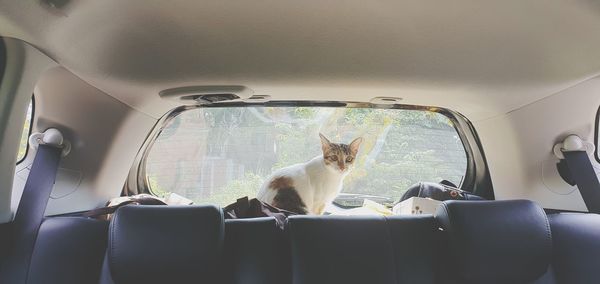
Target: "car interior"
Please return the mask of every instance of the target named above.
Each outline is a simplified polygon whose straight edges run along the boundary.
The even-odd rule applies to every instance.
[[[600,113],[600,2],[588,0],[457,1],[347,1],[80,0],[0,1],[0,283],[18,284],[121,283],[332,284],[337,283],[402,284],[407,283],[600,284],[600,154],[598,150]]]

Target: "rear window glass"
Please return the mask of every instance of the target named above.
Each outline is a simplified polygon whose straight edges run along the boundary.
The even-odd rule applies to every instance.
[[[304,163],[319,155],[323,155],[319,133],[324,134],[331,142],[348,144],[359,136],[363,139],[351,170],[343,181],[342,196],[368,196],[372,200],[383,204],[398,201],[409,186],[422,181],[437,182],[447,180],[458,185],[463,181],[467,167],[467,158],[463,144],[450,118],[440,113],[426,110],[322,107],[221,107],[199,108],[183,111],[168,121],[149,150],[145,165],[146,182],[151,192],[160,197],[172,192],[191,199],[198,204],[212,204],[225,206],[244,196],[255,197],[265,179],[274,171],[298,163]]]

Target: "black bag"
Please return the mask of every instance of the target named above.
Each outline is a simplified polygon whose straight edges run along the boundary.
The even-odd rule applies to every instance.
[[[451,200],[485,200],[481,197],[471,193],[450,185],[445,182],[441,183],[425,182],[421,182],[410,187],[403,195],[400,200],[400,202],[408,199],[412,197],[419,197],[428,198],[440,201]]]
[[[287,217],[298,214],[296,213],[274,207],[255,198],[249,200],[247,196],[236,200],[236,202],[225,207],[224,212],[225,219],[251,218],[264,217],[274,217],[278,226],[283,229],[287,221]]]

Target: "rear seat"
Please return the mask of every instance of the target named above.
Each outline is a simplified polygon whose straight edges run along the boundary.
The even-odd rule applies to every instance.
[[[550,224],[552,229],[552,236],[554,245],[553,250],[553,266],[558,283],[581,284],[594,283],[598,283],[600,276],[600,215],[594,214],[566,213],[549,215]]]
[[[61,284],[78,283],[97,283],[106,249],[108,222],[99,220],[75,217],[56,217],[48,218],[41,224],[31,261],[28,274],[27,283]]]
[[[291,273],[289,247],[289,243],[284,232],[277,225],[274,218],[254,218],[252,219],[237,219],[225,221],[225,255],[223,264],[223,268],[225,277],[225,283],[236,284],[276,284],[291,283]]]
[[[279,230],[273,218],[264,218],[223,221],[222,211],[214,207],[125,206],[117,211],[106,235],[107,223],[83,218],[49,218],[42,224],[32,260],[28,283],[96,283],[100,273],[101,283],[292,283],[512,283],[597,283],[597,257],[600,253],[600,214],[550,214],[551,237],[546,216],[534,203],[527,201],[488,201],[466,202],[454,201],[445,203],[436,216],[374,217],[297,216],[290,218],[286,232]],[[102,258],[105,266],[100,272]]]
[[[108,238],[108,244],[101,283],[220,283],[220,264],[223,251],[224,231],[224,223],[223,212],[216,207],[210,206],[125,206],[117,210],[110,224]]]
[[[443,249],[438,228],[432,216],[399,217],[373,217],[295,216],[289,219],[289,232],[291,243],[293,284],[346,283],[434,283],[438,264],[436,254]]]

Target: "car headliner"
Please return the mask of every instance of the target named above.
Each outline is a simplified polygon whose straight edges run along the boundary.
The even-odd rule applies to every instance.
[[[176,105],[159,98],[160,90],[191,85],[245,85],[260,95],[269,95],[274,99],[368,101],[375,96],[399,96],[408,104],[441,106],[456,110],[475,121],[506,113],[596,76],[600,70],[600,6],[593,1],[532,0],[528,1],[491,1],[469,0],[425,2],[420,0],[386,1],[339,0],[323,1],[288,1],[272,0],[250,1],[186,1],[45,0],[41,1],[0,1],[0,35],[22,39],[34,45],[79,77],[108,94],[156,119]]]

